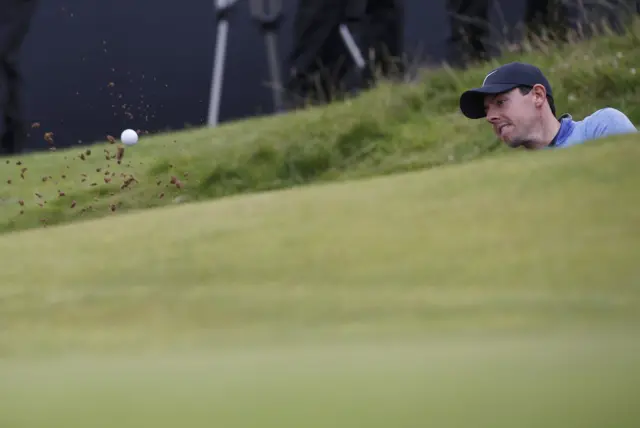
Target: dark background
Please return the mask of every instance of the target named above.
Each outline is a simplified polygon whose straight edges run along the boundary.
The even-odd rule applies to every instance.
[[[44,132],[54,132],[56,147],[103,140],[109,134],[118,138],[123,129],[130,128],[153,132],[182,128],[186,125],[199,126],[206,123],[215,41],[215,16],[212,1],[159,2],[154,0],[62,0],[58,1],[42,1],[22,50],[27,116],[30,121],[40,123],[40,128],[32,130],[29,145],[30,150],[47,149],[48,145],[43,138]],[[220,122],[271,112],[271,92],[267,86],[268,72],[263,38],[256,23],[251,20],[246,0],[241,0],[232,11]],[[443,0],[405,0],[405,51],[412,64],[435,64],[442,60],[445,50],[445,39],[449,31]],[[519,20],[524,10],[523,0],[497,0],[491,24],[496,30],[495,38],[499,41],[501,32]],[[291,28],[296,0],[284,0],[285,18],[279,34],[279,55],[283,63],[290,47]]]

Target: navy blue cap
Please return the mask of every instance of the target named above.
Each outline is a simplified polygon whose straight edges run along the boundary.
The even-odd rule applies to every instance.
[[[484,104],[484,96],[488,94],[497,94],[507,92],[517,87],[522,86],[532,87],[538,83],[544,86],[549,97],[553,98],[551,87],[548,81],[542,72],[538,67],[528,64],[517,62],[512,62],[499,67],[488,74],[485,78],[481,87],[465,91],[460,98],[460,109],[466,117],[473,119],[478,119],[486,116]]]

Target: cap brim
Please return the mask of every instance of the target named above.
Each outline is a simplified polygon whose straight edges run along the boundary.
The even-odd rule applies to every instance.
[[[471,119],[477,119],[485,117],[486,115],[484,104],[484,97],[489,94],[492,95],[510,91],[518,86],[513,84],[495,84],[493,85],[489,85],[479,88],[475,88],[464,92],[460,98],[460,109],[465,116]]]

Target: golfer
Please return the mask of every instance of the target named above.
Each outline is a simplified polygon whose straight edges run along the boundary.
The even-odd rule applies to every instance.
[[[522,146],[527,149],[535,149],[572,146],[586,141],[618,134],[634,133],[638,130],[624,113],[609,107],[598,110],[580,121],[574,121],[569,113],[557,118],[551,86],[539,68],[529,64],[514,62],[502,66],[490,72],[485,78],[481,87],[465,91],[460,98],[460,108],[465,116],[472,119],[485,118],[492,126],[495,133],[501,141],[514,148]]]

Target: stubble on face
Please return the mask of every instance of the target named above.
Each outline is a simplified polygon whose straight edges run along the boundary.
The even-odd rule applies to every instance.
[[[522,147],[526,149],[537,149],[538,143],[532,138],[530,114],[525,97],[519,91],[519,89],[515,89],[509,92],[486,97],[485,102],[485,106],[487,113],[487,120],[491,123],[495,135],[503,142],[512,148],[517,148]]]

